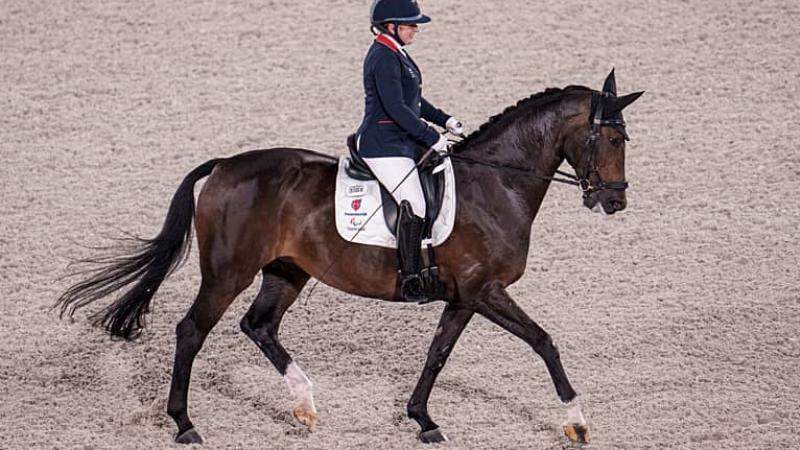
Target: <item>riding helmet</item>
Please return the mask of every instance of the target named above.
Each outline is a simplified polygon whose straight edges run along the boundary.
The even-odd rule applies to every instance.
[[[416,0],[374,0],[371,9],[371,22],[375,27],[388,22],[404,24],[417,24],[426,23],[431,21],[430,17],[422,14]]]

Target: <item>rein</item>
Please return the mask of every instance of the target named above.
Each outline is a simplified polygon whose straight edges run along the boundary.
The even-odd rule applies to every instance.
[[[452,159],[466,162],[472,164],[481,165],[498,169],[503,169],[521,172],[532,175],[537,178],[547,181],[553,181],[576,186],[581,186],[580,178],[572,174],[557,170],[556,173],[567,178],[560,178],[553,176],[547,176],[539,174],[536,170],[501,164],[478,160],[470,157],[454,153],[448,153],[447,155]]]

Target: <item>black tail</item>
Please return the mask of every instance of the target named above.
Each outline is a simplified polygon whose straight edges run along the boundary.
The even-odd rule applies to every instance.
[[[192,238],[192,222],[195,211],[193,192],[195,183],[202,178],[208,176],[220,160],[215,158],[196,168],[185,177],[172,199],[162,230],[153,240],[135,238],[136,248],[129,254],[119,256],[95,259],[88,261],[104,266],[91,271],[92,277],[70,287],[58,300],[55,306],[61,308],[61,315],[67,314],[71,316],[75,311],[136,281],[132,288],[108,307],[92,316],[96,325],[102,325],[111,335],[130,340],[135,339],[145,325],[144,315],[149,311],[150,301],[164,279],[185,261]]]

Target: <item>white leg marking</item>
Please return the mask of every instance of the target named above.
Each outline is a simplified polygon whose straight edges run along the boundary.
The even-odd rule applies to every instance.
[[[292,362],[287,368],[286,374],[284,376],[290,392],[295,400],[296,406],[300,406],[312,412],[316,412],[313,399],[312,388],[312,383],[296,363]]]
[[[583,415],[581,410],[580,405],[576,399],[571,402],[567,404],[568,408],[567,413],[567,418],[564,424],[566,425],[569,424],[586,425],[586,421]]]

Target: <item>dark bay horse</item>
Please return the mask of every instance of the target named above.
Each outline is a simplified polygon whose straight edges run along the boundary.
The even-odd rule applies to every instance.
[[[206,337],[235,298],[262,272],[262,287],[240,326],[285,378],[295,401],[293,415],[313,432],[317,420],[310,381],[281,344],[277,333],[283,316],[310,277],[322,278],[329,286],[361,296],[399,302],[396,252],[391,249],[347,243],[337,233],[334,221],[334,195],[337,159],[304,149],[277,148],[243,153],[229,158],[210,160],[189,172],[174,195],[162,231],[153,239],[140,241],[136,252],[107,260],[88,279],[69,288],[56,302],[64,315],[132,284],[129,290],[94,317],[110,334],[131,340],[139,335],[153,295],[167,276],[184,260],[195,222],[202,279],[195,302],[177,326],[177,344],[167,411],[178,426],[177,443],[203,442],[188,416],[187,399],[192,364]],[[422,442],[440,442],[447,439],[427,412],[430,392],[453,347],[475,312],[525,341],[544,360],[560,400],[567,405],[566,435],[576,441],[587,441],[588,429],[551,337],[524,312],[505,290],[525,273],[531,227],[554,174],[565,159],[574,168],[585,206],[611,214],[626,208],[624,162],[626,136],[621,111],[642,93],[617,97],[613,70],[601,92],[578,86],[546,90],[509,107],[453,147],[458,207],[454,229],[448,240],[437,249],[441,278],[447,286],[445,305],[420,378],[407,405],[408,416],[419,423]],[[193,190],[195,183],[208,175],[207,180],[194,204]],[[366,268],[356,274],[351,267]]]

